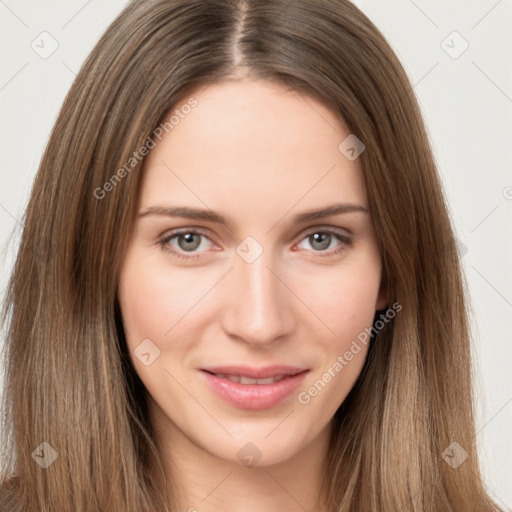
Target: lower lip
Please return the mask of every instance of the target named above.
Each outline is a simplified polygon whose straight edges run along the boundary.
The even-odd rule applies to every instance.
[[[263,385],[257,384],[248,384],[248,385],[237,383],[225,378],[218,377],[201,369],[201,373],[205,378],[211,389],[220,397],[233,406],[243,409],[258,410],[270,408],[285,400],[302,382],[308,370],[292,376],[287,377],[275,383]]]

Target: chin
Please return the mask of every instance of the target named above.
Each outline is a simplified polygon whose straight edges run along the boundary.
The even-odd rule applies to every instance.
[[[268,434],[272,431],[266,428],[264,432],[245,432],[243,436],[237,436],[233,438],[206,440],[202,438],[200,449],[206,451],[216,458],[250,468],[259,467],[267,467],[286,462],[299,454],[313,440],[303,437],[291,437],[288,432],[281,431]]]

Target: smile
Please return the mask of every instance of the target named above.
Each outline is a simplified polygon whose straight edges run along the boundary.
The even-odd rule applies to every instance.
[[[232,406],[243,409],[256,410],[267,409],[275,406],[287,399],[297,388],[302,382],[309,369],[304,369],[293,367],[269,367],[260,369],[235,367],[225,367],[220,371],[212,371],[215,369],[201,369],[200,374],[205,380],[208,387],[217,396]]]
[[[217,377],[227,379],[233,382],[239,383],[243,385],[253,385],[251,384],[266,385],[271,384],[279,381],[288,376],[286,375],[279,375],[274,377],[262,378],[259,379],[248,377],[241,375],[216,374],[213,374]]]

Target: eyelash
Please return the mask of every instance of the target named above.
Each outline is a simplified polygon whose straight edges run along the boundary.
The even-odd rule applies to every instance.
[[[201,235],[209,239],[207,232],[199,228],[192,229],[187,229],[168,233],[161,237],[157,242],[163,250],[169,253],[173,256],[181,260],[189,260],[201,257],[201,254],[192,254],[185,256],[181,253],[169,248],[169,242],[180,235],[189,234],[194,234]],[[312,251],[319,253],[319,257],[329,257],[338,254],[344,250],[346,246],[350,247],[352,244],[352,240],[338,231],[330,228],[316,228],[306,232],[301,240],[302,241],[314,234],[328,234],[333,236],[338,239],[341,243],[339,248],[335,250],[325,251]],[[328,254],[321,254],[326,252]]]

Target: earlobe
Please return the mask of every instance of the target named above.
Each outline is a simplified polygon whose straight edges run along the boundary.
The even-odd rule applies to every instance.
[[[388,296],[388,292],[385,285],[381,283],[381,285],[377,299],[376,305],[376,309],[377,311],[386,309],[389,307],[389,303],[390,301]]]

